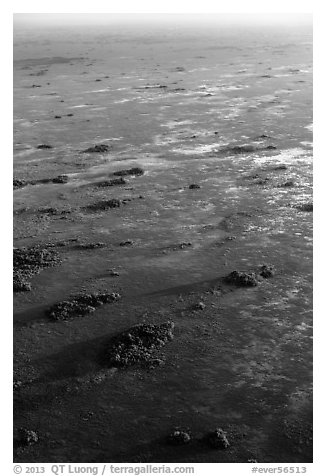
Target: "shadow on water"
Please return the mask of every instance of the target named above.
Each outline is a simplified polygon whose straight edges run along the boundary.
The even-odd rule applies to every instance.
[[[175,286],[161,290],[143,294],[143,296],[166,296],[173,295],[186,294],[203,291],[212,290],[217,287],[220,288],[223,283],[223,278],[214,278],[214,279],[198,281],[194,283],[187,284],[178,286]]]
[[[160,437],[149,442],[133,446],[126,451],[120,451],[110,456],[110,460],[116,462],[146,463],[157,462],[163,462],[202,461],[204,456],[207,460],[207,454],[211,453],[212,461],[219,462],[230,462],[230,457],[233,451],[228,450],[227,452],[213,450],[207,447],[202,438],[194,438],[190,443],[183,445],[172,445],[167,443],[167,437]],[[107,462],[108,454],[108,450],[102,450],[96,456],[93,462]]]
[[[39,376],[23,385],[19,391],[14,393],[16,412],[37,410],[42,402],[49,404],[61,395],[65,395],[70,388],[89,383],[91,376],[96,376],[96,373],[104,369],[103,356],[110,338],[107,335],[66,346],[63,350],[42,358],[35,359],[32,363],[35,369],[38,369]]]
[[[106,335],[98,338],[87,340],[67,346],[61,351],[44,358],[39,359],[33,362],[35,366],[40,366],[46,370],[38,380],[39,383],[53,382],[73,378],[82,377],[89,373],[97,371],[104,367],[104,363],[103,354],[110,341],[111,336]]]
[[[44,305],[40,305],[38,306],[32,306],[29,308],[21,312],[18,312],[14,313],[13,318],[13,322],[15,327],[18,327],[27,325],[32,322],[35,322],[47,320],[46,316],[45,315],[45,311],[46,307]]]

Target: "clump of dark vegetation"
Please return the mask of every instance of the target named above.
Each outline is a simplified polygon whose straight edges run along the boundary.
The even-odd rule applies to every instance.
[[[113,277],[118,277],[119,275],[119,273],[117,271],[113,270],[109,270],[109,275]]]
[[[272,138],[272,137],[264,133],[262,134],[261,135],[256,138],[258,139],[268,139]]]
[[[189,430],[190,429],[184,429],[177,427],[168,435],[167,439],[167,443],[171,445],[177,446],[186,444],[190,442],[191,440],[191,434]]]
[[[46,184],[50,183],[61,184],[67,183],[69,178],[67,175],[59,175],[59,176],[52,178],[46,178],[37,180],[33,180],[29,182],[27,182],[31,185]]]
[[[22,386],[23,385],[22,381],[18,380],[14,380],[13,383],[13,390],[15,391],[19,390]]]
[[[189,187],[189,189],[200,189],[201,188],[200,185],[196,184],[190,184]]]
[[[39,441],[39,437],[36,431],[27,429],[25,428],[19,428],[18,432],[19,436],[19,442],[21,445],[28,446],[36,443]]]
[[[27,278],[29,278],[27,274],[19,270],[14,270],[13,279],[13,291],[15,292],[19,292],[30,291],[31,289],[31,285]]]
[[[53,147],[51,145],[45,144],[41,144],[37,146],[37,149],[52,149]]]
[[[260,273],[258,274],[264,278],[269,278],[274,276],[275,272],[274,267],[271,265],[262,265],[260,269]]]
[[[286,165],[282,164],[280,165],[275,167],[274,169],[275,171],[282,170],[287,170],[288,167]]]
[[[24,187],[29,183],[27,181],[19,179],[15,179],[14,177],[13,182],[13,188],[16,189]]]
[[[123,185],[127,184],[127,181],[122,177],[121,177],[117,179],[113,179],[105,181],[98,182],[96,185],[99,187],[107,187]]]
[[[46,184],[50,183],[61,184],[67,183],[69,179],[68,175],[59,175],[59,176],[52,178],[46,178],[37,180],[27,181],[18,179],[14,179],[13,181],[13,185],[14,189],[21,188],[29,184],[30,185]]]
[[[13,282],[14,292],[28,291],[32,288],[28,279],[39,272],[44,268],[56,265],[60,262],[59,254],[53,249],[44,248],[37,246],[29,248],[15,248],[13,254],[13,274],[14,272]]]
[[[122,202],[118,199],[109,199],[111,200],[106,200],[97,202],[86,207],[86,209],[92,211],[105,210],[113,208],[120,207],[121,203]]]
[[[178,249],[182,249],[187,248],[192,246],[192,243],[190,242],[183,242],[178,245],[177,246]]]
[[[273,150],[277,149],[277,147],[273,145],[263,146],[263,147],[250,144],[246,144],[242,145],[238,145],[226,147],[220,151],[226,153],[224,152],[235,154],[251,153],[257,151],[269,150]]]
[[[293,187],[295,185],[294,181],[290,180],[287,180],[287,181],[278,185],[278,188],[289,187]]]
[[[184,242],[177,244],[168,246],[168,247],[162,249],[162,251],[165,255],[168,252],[176,251],[186,249],[192,247],[192,243],[190,242]]]
[[[200,302],[199,302],[195,304],[194,303],[193,310],[204,310],[206,306],[201,300]]]
[[[65,215],[71,213],[71,210],[61,210],[54,207],[42,207],[37,209],[38,212],[43,214],[54,215]]]
[[[133,167],[135,168],[121,170],[119,171],[114,172],[113,175],[118,176],[135,175],[140,176],[138,175],[143,175],[144,173],[143,169],[142,169],[138,167]]]
[[[120,299],[122,297],[117,293],[95,293],[93,294],[85,294],[75,297],[70,300],[60,302],[54,305],[49,309],[47,313],[50,318],[54,320],[68,320],[72,319],[76,317],[80,317],[95,311],[96,308],[105,304],[114,302]]]
[[[119,245],[123,247],[127,246],[131,246],[135,243],[133,241],[129,239],[130,240],[126,240],[121,242],[120,243]]]
[[[43,76],[48,70],[49,69],[45,69],[32,73],[30,73],[29,76]]]
[[[241,272],[234,270],[236,271],[233,271],[227,276],[224,279],[225,282],[232,285],[245,287],[246,286],[257,286],[258,282],[256,273],[253,272],[249,273]]]
[[[36,246],[31,248],[15,248],[13,252],[13,261],[14,267],[21,269],[35,267],[46,267],[52,265],[53,261],[57,261],[57,255],[52,251],[45,248],[41,248]]]
[[[234,236],[228,236],[221,240],[216,243],[215,246],[220,247],[224,246],[224,245],[230,241],[236,240],[236,237]]]
[[[275,150],[278,148],[274,145],[269,145],[264,148],[267,150]]]
[[[164,89],[168,87],[166,85],[162,85],[158,84],[159,85],[147,85],[143,87],[139,88],[140,89]]]
[[[74,243],[78,243],[79,242],[79,238],[69,238],[71,239],[57,241],[55,242],[48,242],[43,245],[49,248],[52,247],[65,247],[70,245]]]
[[[268,177],[264,177],[266,178],[261,178],[255,181],[254,184],[261,185],[266,185],[270,180],[270,178]]]
[[[226,434],[221,428],[217,428],[217,429],[209,433],[205,436],[204,441],[206,444],[212,448],[219,449],[227,449],[230,445],[230,444],[226,436]]]
[[[125,367],[140,363],[153,365],[160,364],[163,360],[155,358],[157,350],[173,339],[174,322],[168,321],[159,325],[149,324],[140,324],[133,327],[122,333],[115,338],[109,351],[106,356],[107,365],[114,367]]]
[[[58,115],[55,115],[54,118],[57,119],[61,118],[63,116]]]
[[[237,145],[239,146],[229,147],[224,150],[227,152],[239,154],[244,153],[253,152],[257,150],[257,147],[256,147],[252,145]]]
[[[95,249],[102,248],[106,246],[106,244],[102,242],[98,242],[94,243],[83,243],[76,245],[76,248],[81,249],[87,250],[90,249]]]
[[[26,187],[26,185],[36,185],[50,183],[67,183],[69,179],[68,175],[59,175],[56,177],[36,180],[32,180],[28,182],[27,180],[14,179],[13,182],[14,190],[18,188]]]
[[[98,144],[96,145],[91,147],[83,151],[83,153],[104,153],[109,151],[110,150],[110,146],[106,144]]]
[[[60,175],[52,179],[52,182],[55,183],[67,183],[68,181],[68,176],[66,175]]]
[[[301,211],[306,212],[313,212],[313,202],[306,202],[308,203],[303,203],[296,206],[295,208],[296,208]]]

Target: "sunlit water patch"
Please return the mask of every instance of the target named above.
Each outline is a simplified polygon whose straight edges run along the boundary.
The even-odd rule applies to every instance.
[[[307,141],[301,141],[300,144],[304,146],[309,148],[313,148],[313,142]]]
[[[268,163],[279,162],[290,165],[296,163],[309,163],[312,159],[311,153],[306,150],[302,148],[293,148],[291,149],[286,149],[278,154],[271,156],[259,156],[257,155],[253,157],[254,161],[259,164],[264,164]]]
[[[204,154],[210,152],[215,151],[219,148],[220,144],[221,143],[212,143],[214,144],[209,144],[199,145],[195,147],[191,148],[176,148],[171,150],[174,152],[180,154],[188,155],[197,154]]]
[[[68,109],[84,108],[87,108],[93,106],[92,104],[81,104],[79,105],[72,106]]]

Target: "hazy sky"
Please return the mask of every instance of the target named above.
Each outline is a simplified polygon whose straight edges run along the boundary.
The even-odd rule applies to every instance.
[[[275,14],[271,13],[259,13],[209,14],[205,13],[195,14],[173,14],[159,13],[155,14],[151,13],[127,13],[123,14],[109,13],[14,13],[14,25],[35,25],[39,26],[78,25],[98,25],[117,23],[127,24],[134,23],[191,23],[217,23],[264,24],[275,24],[312,23],[312,14],[284,13]]]

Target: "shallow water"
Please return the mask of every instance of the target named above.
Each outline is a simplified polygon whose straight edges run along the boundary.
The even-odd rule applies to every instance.
[[[16,247],[75,239],[81,242],[105,242],[106,248],[82,250],[71,244],[59,249],[62,265],[44,270],[32,278],[32,290],[14,296],[15,352],[15,378],[23,383],[15,395],[15,429],[23,426],[40,432],[39,444],[15,451],[15,461],[83,461],[244,462],[253,458],[260,462],[312,462],[311,396],[312,376],[312,213],[298,211],[293,205],[312,201],[312,59],[310,30],[248,31],[239,39],[234,31],[188,30],[169,31],[95,30],[61,30],[59,36],[51,31],[16,31],[14,53],[14,177],[26,180],[39,180],[68,174],[69,183],[29,185],[14,191],[14,235]],[[171,319],[176,323],[175,339],[163,349],[165,365],[152,370],[132,369],[105,372],[98,362],[98,353],[112,336],[139,322],[159,323]],[[102,290],[121,293],[122,300],[71,322],[51,322],[43,315],[48,306],[75,294]],[[265,263],[275,265],[275,276],[251,289],[223,287],[220,280],[234,269],[250,271]],[[215,426],[225,428],[232,446],[223,453],[202,446],[200,438]],[[174,426],[191,426],[195,439],[189,447],[172,448],[163,440]],[[113,171],[142,166],[145,175],[126,177],[127,185],[103,188],[95,186],[98,181],[112,178]],[[109,198],[130,199],[118,208],[92,213],[84,207]],[[81,153],[96,143],[113,146],[108,152],[97,154]],[[224,148],[251,144],[257,148],[253,152],[225,153]],[[42,206],[71,211],[64,216],[41,213]],[[206,309],[194,312],[193,305],[202,300]],[[37,150],[38,144],[51,144],[52,150]],[[269,179],[259,186],[251,176]],[[134,241],[131,246],[119,246],[126,239]],[[188,189],[193,183],[201,185],[199,189]],[[281,186],[291,179],[293,186]],[[281,163],[288,168],[276,170]]]

